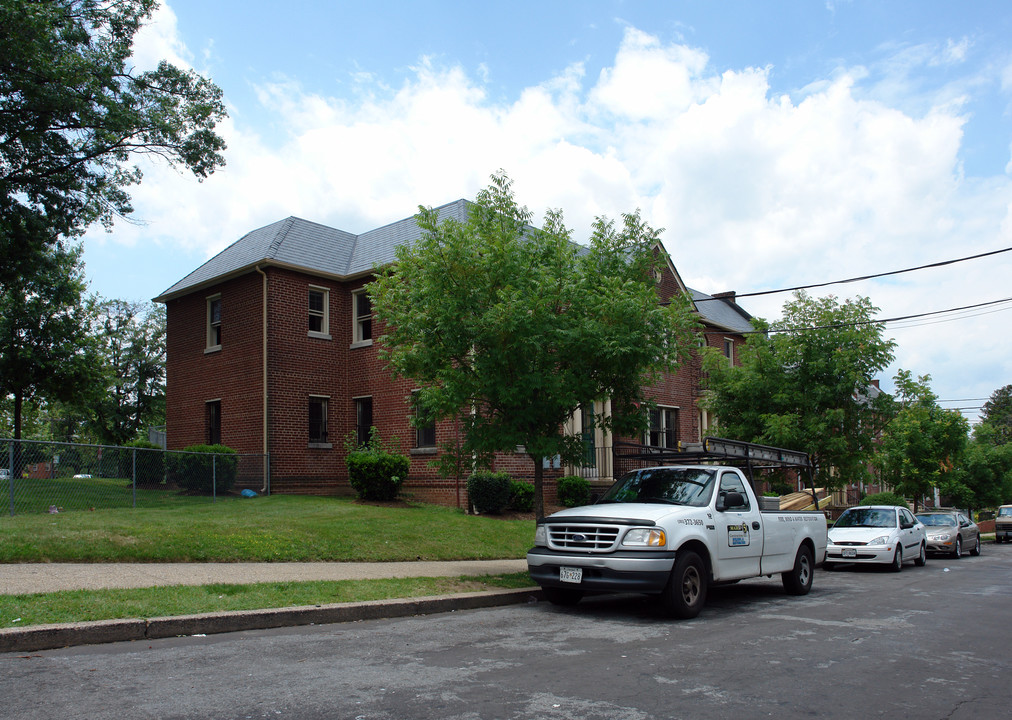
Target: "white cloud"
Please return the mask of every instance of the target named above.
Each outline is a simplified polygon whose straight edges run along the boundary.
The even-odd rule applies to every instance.
[[[473,195],[495,169],[504,168],[514,178],[518,199],[540,216],[547,207],[562,207],[577,239],[585,238],[593,216],[642,209],[649,224],[668,228],[663,239],[688,284],[709,292],[782,287],[907,267],[1010,246],[1011,182],[1006,176],[971,182],[962,176],[959,157],[964,121],[959,104],[940,104],[919,117],[856,91],[866,72],[854,68],[808,86],[799,100],[770,96],[767,68],[715,69],[701,50],[666,42],[630,27],[611,65],[589,80],[580,64],[525,90],[513,102],[494,102],[485,89],[487,68],[474,78],[462,69],[422,58],[402,86],[391,90],[365,71],[357,75],[356,95],[338,98],[310,92],[290,78],[267,78],[256,87],[266,125],[284,128],[269,141],[247,122],[229,120],[220,128],[228,143],[228,166],[202,184],[157,166],[133,195],[146,228],[118,228],[116,241],[149,240],[208,256],[252,229],[292,214],[358,232],[405,217],[420,204],[433,205]],[[900,365],[918,374],[946,375],[954,388],[974,386],[974,374],[1010,373],[1004,315],[999,314],[903,332]],[[842,286],[839,295],[869,294],[889,317],[991,300],[1006,291],[1009,261],[999,258],[993,262],[961,265],[939,273],[903,276],[903,281]],[[174,35],[174,17],[165,9],[137,56],[185,58],[188,53]],[[785,297],[745,302],[757,315],[774,316]],[[966,54],[966,40],[945,51],[953,62]],[[907,49],[897,66],[913,62]],[[166,277],[160,285],[166,288],[179,277]],[[976,388],[974,398],[995,389]]]

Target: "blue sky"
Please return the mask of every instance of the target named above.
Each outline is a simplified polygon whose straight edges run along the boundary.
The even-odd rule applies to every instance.
[[[291,214],[357,233],[410,215],[418,208],[472,196],[499,167],[511,174],[518,199],[540,216],[549,207],[562,208],[579,241],[596,215],[617,216],[638,207],[661,235],[686,283],[704,292],[765,290],[900,269],[1012,246],[1012,6],[1005,2],[659,2],[363,3],[176,0],[163,5],[134,47],[139,68],[166,58],[209,75],[223,89],[231,118],[220,127],[229,144],[226,167],[203,183],[162,166],[144,166],[145,182],[133,191],[136,223],[119,223],[110,235],[97,228],[85,237],[85,260],[92,291],[107,297],[150,299],[246,232]],[[883,374],[884,387],[898,367],[933,377],[933,387],[943,400],[981,399],[1012,380],[1007,303],[981,311],[889,326],[887,333],[899,343],[896,363]],[[888,318],[1008,298],[1010,255],[819,291],[870,296]],[[774,319],[787,295],[743,300],[753,314]]]

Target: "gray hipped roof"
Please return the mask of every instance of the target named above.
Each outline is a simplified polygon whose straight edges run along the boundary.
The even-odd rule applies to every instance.
[[[229,278],[252,272],[256,266],[287,267],[319,276],[327,276],[341,279],[367,275],[375,269],[395,261],[397,246],[409,246],[420,238],[422,232],[413,216],[358,235],[295,217],[289,217],[248,233],[156,297],[155,302],[165,302]],[[688,289],[702,319],[710,324],[732,332],[746,332],[754,329],[749,321],[751,316],[733,302],[733,298],[715,298],[695,290]],[[436,208],[439,223],[450,218],[465,223],[471,203],[462,199]]]
[[[730,298],[717,298],[693,289],[689,288],[692,300],[703,320],[710,324],[735,333],[745,333],[755,330],[750,321],[751,316]]]
[[[163,302],[225,279],[251,272],[257,265],[290,267],[318,275],[346,278],[369,273],[377,267],[394,262],[396,246],[413,244],[421,235],[421,231],[413,216],[358,235],[294,217],[290,217],[250,232],[212,258],[155,298],[155,302]],[[467,200],[458,200],[435,209],[439,220],[453,219],[463,222],[467,220],[468,204]]]

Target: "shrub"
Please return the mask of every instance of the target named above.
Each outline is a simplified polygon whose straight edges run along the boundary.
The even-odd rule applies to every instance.
[[[500,515],[509,504],[511,499],[511,478],[506,472],[485,472],[473,473],[467,480],[467,492],[470,505],[479,513],[483,514]]]
[[[395,500],[410,469],[409,457],[382,449],[378,449],[364,446],[349,453],[346,458],[350,484],[360,499],[374,501],[388,501]]]
[[[123,453],[129,457],[129,466],[123,476],[128,478],[132,477],[135,466],[136,472],[136,481],[138,485],[157,485],[162,483],[165,477],[165,454],[160,446],[145,440],[136,440],[127,444],[126,447],[139,449],[136,455],[136,465],[134,466],[133,452]]]
[[[557,483],[557,494],[559,503],[567,507],[572,507],[589,504],[590,500],[590,484],[586,479],[576,476],[564,476],[559,479]]]
[[[868,495],[860,501],[859,505],[863,506],[878,505],[891,505],[903,507],[909,507],[905,498],[893,492],[883,492],[869,495]]]
[[[202,493],[225,492],[231,489],[236,479],[238,462],[234,449],[221,445],[193,445],[180,452],[168,453],[167,464],[170,480],[183,489]]]
[[[509,506],[513,511],[527,513],[533,511],[534,505],[534,487],[531,482],[511,480],[510,485],[510,495]]]

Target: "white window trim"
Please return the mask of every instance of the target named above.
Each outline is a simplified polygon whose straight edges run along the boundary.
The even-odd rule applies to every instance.
[[[724,337],[724,351],[730,365],[734,367],[734,362],[735,346],[734,339],[729,337]],[[728,348],[730,348],[730,352],[728,354]]]
[[[366,288],[352,292],[351,296],[352,300],[351,307],[352,335],[353,342],[350,347],[351,349],[371,346],[373,342],[372,338],[366,339],[360,339],[361,329],[357,312],[358,297],[366,292]]]
[[[680,406],[657,405],[655,409],[660,411],[669,410],[675,410],[677,419],[681,412]],[[650,434],[653,430],[649,425],[649,414],[648,417],[648,426],[645,432],[644,445],[650,446]],[[662,412],[661,416],[662,420],[662,425],[661,432],[667,432],[668,428],[665,423],[665,416]],[[670,449],[677,449],[677,444],[675,448],[667,448]],[[676,434],[678,429],[676,428]]]
[[[212,330],[211,309],[213,301],[217,300],[220,306],[222,295],[219,293],[205,298],[206,305],[205,316],[205,353],[220,351],[221,347],[220,341],[216,344],[212,344]],[[222,323],[221,318],[221,312],[219,309],[219,319],[218,323],[219,331]]]
[[[309,402],[313,399],[320,399],[326,401],[326,411],[327,417],[324,417],[329,430],[330,395],[309,394],[307,400],[307,411]],[[312,449],[332,449],[333,445],[331,442],[322,442],[309,440],[308,447]]]
[[[331,340],[332,336],[329,332],[329,296],[330,292],[328,288],[320,286],[309,285],[307,292],[307,313],[312,316],[312,312],[308,311],[308,303],[309,293],[313,291],[321,292],[323,295],[322,331],[317,331],[309,330],[307,333],[309,337],[327,340]]]

